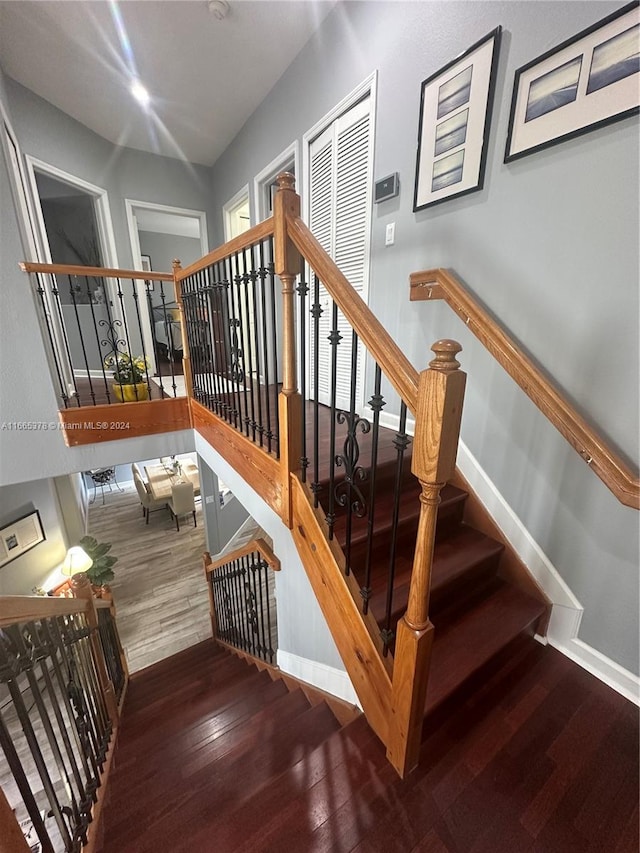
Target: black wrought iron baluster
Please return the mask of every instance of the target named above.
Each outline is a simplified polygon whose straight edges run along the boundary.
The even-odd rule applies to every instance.
[[[109,386],[106,372],[104,362],[101,356],[100,341],[100,337],[93,298],[94,296],[90,288],[88,276],[85,277],[86,285],[86,293],[91,311],[91,315],[95,336],[96,348],[100,361],[100,367],[103,379],[105,393],[109,401]],[[103,293],[105,292],[104,280],[102,280],[100,287]]]
[[[19,686],[16,680],[16,676],[31,669],[32,663],[27,657],[20,641],[20,626],[14,625],[4,629],[4,635],[0,640],[0,671],[8,676],[4,679],[7,686],[28,746],[59,831],[63,841],[68,848],[71,841],[70,835],[57,794],[48,769]],[[9,762],[11,752],[4,749]],[[5,736],[10,740],[9,732]],[[12,646],[10,650],[7,639]],[[5,737],[3,731],[3,747]],[[45,837],[49,838],[45,829]]]
[[[16,631],[15,636],[18,643],[19,654],[29,664],[22,669],[26,676],[37,711],[52,755],[70,802],[70,810],[73,821],[70,831],[76,841],[76,833],[81,823],[80,809],[75,794],[73,783],[74,776],[73,772],[75,761],[71,759],[67,750],[68,767],[59,744],[60,739],[65,747],[70,747],[66,733],[66,728],[57,703],[57,698],[51,684],[46,662],[50,651],[35,622],[24,624],[21,631]],[[48,691],[49,707],[45,703],[35,670],[36,664],[39,664],[43,680]],[[54,731],[54,718],[58,724],[58,736]],[[63,815],[66,807],[62,807]],[[53,713],[52,719],[50,708]]]
[[[367,502],[360,486],[368,477],[368,471],[359,465],[360,449],[357,437],[358,431],[365,435],[370,432],[370,423],[355,412],[358,347],[358,337],[356,331],[352,329],[351,352],[351,381],[350,408],[348,413],[341,410],[336,413],[337,424],[347,424],[347,432],[343,446],[343,453],[335,456],[335,465],[344,470],[344,478],[335,485],[335,498],[338,505],[346,509],[346,536],[344,549],[345,557],[345,574],[349,576],[351,569],[351,546],[353,517],[362,518],[367,514]]]
[[[230,351],[229,379],[237,393],[238,412],[237,429],[242,433],[248,424],[248,409],[246,405],[246,391],[242,384],[244,380],[244,355],[242,347],[242,326],[241,307],[239,303],[239,283],[240,277],[237,272],[236,257],[229,257],[229,274],[232,315],[229,325],[230,341]]]
[[[51,290],[57,310],[59,327],[62,331],[63,338],[67,362],[71,369],[71,379],[74,390],[74,395],[77,406],[81,408],[82,404],[75,376],[75,371],[70,349],[70,346],[60,295],[56,277],[52,274],[52,280],[54,283]],[[68,278],[70,283],[70,276]]]
[[[118,639],[117,630],[110,610],[102,607],[98,612],[98,620],[102,643],[108,665],[109,676],[113,685],[116,698],[120,699],[124,687],[125,677],[122,663],[120,645]]]
[[[332,329],[328,337],[331,349],[330,409],[330,441],[329,464],[329,483],[328,510],[326,518],[329,540],[333,539],[335,518],[335,492],[334,494],[336,459],[335,449],[336,443],[336,421],[337,373],[337,349],[342,338],[338,328],[338,307],[334,300],[332,306]]]
[[[74,696],[78,702],[78,712],[82,711],[94,744],[96,760],[101,770],[106,754],[105,732],[106,728],[106,716],[97,695],[97,687],[93,676],[92,669],[88,664],[86,649],[90,629],[74,616],[68,617],[67,630],[68,634],[71,638],[70,651],[73,664],[70,682],[75,684]]]
[[[127,314],[125,304],[125,296],[123,292],[121,279],[119,277],[116,279],[117,283],[117,296],[119,301],[122,320],[121,324],[125,334],[126,352],[131,362],[135,361],[132,349],[131,338],[129,330],[129,325],[127,321]],[[136,401],[139,399],[138,394],[137,384],[134,383],[134,389]],[[148,383],[148,370],[146,373]]]
[[[144,374],[146,378],[147,392],[150,399],[152,395],[151,380],[148,367],[149,363],[145,343],[145,337],[143,331],[142,317],[140,309],[138,287],[135,279],[131,279],[132,300],[135,308],[135,314],[137,325],[137,329],[140,342],[141,355],[145,366]],[[138,393],[136,386],[136,398]]]
[[[245,577],[245,609],[247,622],[247,626],[249,633],[251,654],[254,656],[259,656],[259,640],[258,623],[257,600],[255,585],[255,561],[256,555],[252,553],[244,558],[246,574]]]
[[[363,600],[363,614],[367,613],[372,592],[371,585],[371,571],[373,542],[375,522],[377,469],[380,412],[386,403],[381,393],[381,369],[376,362],[373,394],[369,402],[369,406],[373,413],[373,418],[370,473],[369,510],[367,528],[367,540],[363,587],[359,590]]]
[[[209,390],[212,396],[213,410],[218,416],[226,419],[227,406],[220,379],[220,355],[216,329],[219,316],[220,296],[222,286],[219,282],[219,276],[218,265],[208,267],[206,272],[208,281],[207,288],[208,303],[207,314],[208,339],[211,352],[207,373]]]
[[[274,615],[274,621],[272,624],[271,614],[270,587],[273,582],[271,571],[267,569],[264,573],[264,588],[265,594],[266,616],[268,639],[268,647],[266,651],[269,658],[269,663],[273,663],[275,652],[273,641],[273,636],[276,625],[276,615]]]
[[[264,365],[264,392],[266,423],[265,433],[267,440],[267,447],[269,454],[272,450],[272,445],[273,433],[271,417],[271,404],[270,385],[271,375],[270,368],[267,312],[266,285],[267,269],[265,265],[264,246],[264,240],[259,245],[259,268],[260,290],[260,297],[262,328],[263,359]]]
[[[174,362],[176,355],[173,339],[173,324],[172,315],[168,314],[167,303],[167,298],[165,292],[165,282],[161,280],[157,283],[159,287],[160,303],[164,326],[167,339],[167,353],[169,364],[170,384],[173,391],[173,398],[177,397],[177,390],[176,375],[174,366]],[[168,301],[175,303],[175,295]],[[185,330],[182,330],[183,335]]]
[[[210,343],[212,336],[209,313],[210,295],[212,284],[212,273],[210,268],[206,268],[195,273],[197,285],[198,314],[200,321],[198,329],[199,342],[198,371],[198,381],[202,396],[202,401],[210,411],[215,411],[215,395],[211,365],[209,358]]]
[[[262,558],[259,552],[255,554],[255,569],[257,576],[256,586],[257,590],[260,634],[260,655],[266,662],[268,648],[265,621],[265,605],[263,591],[263,576],[268,570],[268,565]]]
[[[232,618],[233,632],[232,630],[233,641],[238,648],[242,648],[242,634],[240,620],[240,612],[238,604],[237,585],[238,572],[236,560],[233,560],[225,571],[228,580],[230,599],[230,611],[232,614]]]
[[[248,438],[250,430],[251,418],[249,403],[249,395],[247,385],[247,341],[245,333],[245,327],[247,323],[242,296],[243,284],[243,275],[240,271],[241,267],[239,253],[234,253],[233,258],[235,273],[233,279],[235,286],[237,299],[238,317],[236,329],[239,341],[239,352],[238,365],[235,371],[237,380],[241,385],[243,401],[243,417],[244,433]]]
[[[221,373],[226,397],[229,407],[229,422],[237,429],[242,430],[241,411],[241,397],[239,389],[233,379],[234,349],[238,344],[235,322],[236,318],[235,311],[234,292],[232,282],[231,258],[227,258],[223,260],[224,267],[223,282],[225,290],[225,312],[221,318],[221,330],[223,337],[224,356]]]
[[[77,289],[81,286],[72,284],[72,276],[68,274],[69,288],[69,293],[74,312],[83,361],[89,386],[89,391],[93,405],[96,405],[96,397],[91,379],[91,370],[89,364],[81,322],[76,297]]]
[[[238,617],[241,628],[242,638],[242,647],[246,652],[249,648],[249,637],[247,627],[244,584],[245,582],[246,569],[242,558],[237,559],[237,567],[236,586],[238,597]]]
[[[299,297],[299,320],[300,328],[299,337],[300,345],[299,349],[300,379],[300,388],[303,410],[301,420],[301,443],[302,455],[300,460],[302,483],[307,481],[307,469],[309,465],[309,459],[307,451],[307,431],[305,406],[307,397],[307,372],[306,313],[306,297],[309,292],[309,287],[305,279],[305,267],[304,262],[301,258],[301,266],[298,284],[296,289]]]
[[[248,391],[250,407],[250,417],[249,424],[252,441],[256,441],[256,407],[254,377],[255,379],[254,352],[254,311],[251,302],[251,271],[248,267],[249,263],[246,247],[242,253],[242,266],[243,270],[241,291],[244,299],[244,309],[245,353],[246,374],[245,379],[245,389],[248,385]]]
[[[319,504],[319,494],[321,487],[319,480],[319,347],[320,321],[323,311],[320,301],[320,284],[318,276],[314,274],[313,301],[310,313],[313,321],[313,434],[313,480],[311,487],[314,497],[314,507],[317,508]]]
[[[386,657],[395,632],[391,629],[391,620],[393,601],[393,588],[395,577],[395,567],[400,503],[404,460],[404,454],[411,441],[406,432],[407,407],[403,401],[400,408],[400,418],[399,429],[393,441],[396,452],[396,463],[392,518],[392,533],[389,556],[389,563],[384,627],[381,633],[383,644],[383,653]]]
[[[47,330],[49,344],[49,348],[55,368],[58,384],[60,391],[59,395],[63,403],[64,408],[68,408],[69,398],[63,378],[57,344],[52,325],[49,309],[45,295],[46,291],[43,285],[44,273],[36,273],[36,292],[39,298],[40,306]]]
[[[261,325],[258,318],[259,308],[257,289],[257,281],[259,273],[256,267],[256,247],[253,243],[250,248],[251,271],[250,275],[253,311],[253,333],[254,347],[253,352],[255,372],[253,379],[253,385],[256,393],[257,415],[256,427],[258,434],[259,446],[263,448],[265,428],[263,421],[263,411],[261,382],[263,375],[263,367],[261,363],[260,329]]]
[[[273,336],[274,367],[273,398],[273,413],[275,421],[274,437],[276,458],[280,457],[280,432],[278,399],[279,387],[278,355],[279,351],[278,330],[277,321],[275,267],[272,259],[268,265],[271,299],[271,313]],[[269,237],[269,244],[270,257],[273,259],[273,237]]]
[[[73,730],[85,772],[87,796],[95,801],[99,780],[98,751],[96,742],[87,719],[80,689],[76,676],[76,663],[71,648],[74,641],[69,629],[66,617],[58,617],[47,621],[47,629],[60,654],[60,663],[56,670],[61,691],[65,697],[65,706],[73,723]],[[65,673],[61,672],[64,667]]]

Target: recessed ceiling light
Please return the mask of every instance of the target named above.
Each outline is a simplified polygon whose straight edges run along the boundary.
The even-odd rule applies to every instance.
[[[148,90],[136,79],[131,86],[131,92],[138,102],[144,106],[148,105],[150,101],[150,96]]]

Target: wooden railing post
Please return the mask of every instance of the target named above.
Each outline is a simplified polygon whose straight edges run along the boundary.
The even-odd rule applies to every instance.
[[[193,387],[190,355],[185,313],[182,299],[180,283],[178,279],[178,275],[182,270],[180,259],[172,259],[173,280],[175,299],[179,307],[182,337],[183,351],[183,373],[185,381],[185,392],[190,399],[193,395]]]
[[[114,729],[118,726],[119,716],[118,704],[112,682],[109,677],[103,651],[98,632],[98,617],[94,602],[92,587],[88,578],[83,572],[72,577],[71,582],[71,588],[75,598],[88,601],[86,616],[91,632],[90,642],[100,685],[105,701],[107,713]]]
[[[301,440],[301,423],[303,402],[297,388],[296,363],[296,342],[294,296],[294,284],[296,276],[300,270],[300,254],[287,234],[287,218],[300,216],[300,199],[295,190],[295,180],[293,174],[284,172],[277,177],[278,189],[274,202],[274,239],[275,271],[282,283],[283,308],[283,381],[279,401],[281,471],[282,475],[282,496],[281,515],[285,523],[292,528],[292,517],[290,475],[300,470],[302,453]]]
[[[210,610],[210,617],[212,632],[212,636],[215,640],[218,634],[217,617],[214,595],[211,581],[209,575],[209,569],[212,564],[211,555],[207,550],[203,555],[204,572],[208,590]]]
[[[436,356],[419,378],[412,470],[421,484],[420,513],[407,610],[404,617],[398,622],[392,686],[392,715],[387,746],[387,756],[400,775],[404,776],[416,766],[419,754],[434,628],[429,619],[429,602],[434,542],[441,489],[454,472],[466,378],[456,358],[462,347],[456,341],[440,340],[431,347]]]
[[[30,847],[26,840],[14,813],[9,804],[1,787],[0,789],[0,853],[29,853]]]

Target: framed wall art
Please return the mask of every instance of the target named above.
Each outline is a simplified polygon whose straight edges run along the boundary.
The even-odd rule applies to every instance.
[[[637,113],[640,105],[640,56],[639,52],[640,24],[639,2],[633,2],[602,20],[517,70],[515,76],[505,157],[506,163]]]
[[[46,539],[40,517],[39,512],[36,510],[11,523],[0,530],[0,567],[10,562]]]
[[[414,203],[413,211],[481,189],[483,185],[487,143],[495,84],[501,27],[498,27],[422,83]]]

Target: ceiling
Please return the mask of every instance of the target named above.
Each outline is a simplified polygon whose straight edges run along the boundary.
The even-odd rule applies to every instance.
[[[71,0],[12,0],[0,3],[0,63],[5,73],[113,143],[210,166],[218,158],[335,4],[337,0],[229,0],[228,14],[220,21],[210,10],[208,0],[95,0],[88,2]],[[136,75],[151,93],[151,103],[145,110],[129,92],[130,82]]]

